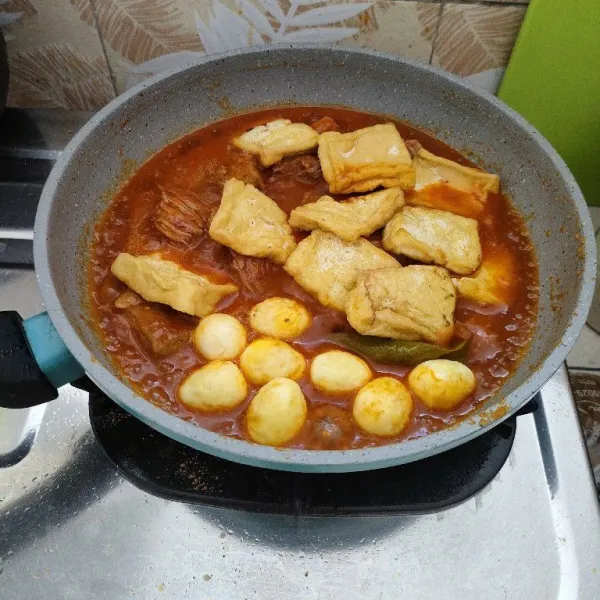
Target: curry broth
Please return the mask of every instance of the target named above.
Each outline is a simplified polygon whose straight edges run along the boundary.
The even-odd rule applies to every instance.
[[[186,341],[182,348],[163,358],[155,358],[140,340],[125,312],[114,307],[115,299],[127,288],[110,273],[110,266],[119,253],[146,254],[160,251],[162,256],[194,272],[209,275],[214,282],[240,281],[239,272],[233,266],[233,252],[204,234],[191,246],[181,247],[162,236],[154,226],[152,218],[158,202],[157,189],[175,187],[197,191],[211,211],[220,203],[221,187],[214,183],[214,173],[238,151],[231,146],[232,138],[257,125],[282,117],[309,124],[326,115],[335,119],[343,133],[390,120],[386,118],[339,108],[293,108],[267,110],[238,116],[205,127],[169,145],[146,162],[118,192],[95,229],[89,272],[89,288],[93,321],[116,368],[123,373],[140,395],[167,411],[210,430],[247,440],[243,414],[259,386],[250,385],[247,399],[233,410],[220,413],[197,413],[187,410],[177,399],[177,387],[189,373],[208,362],[196,353],[191,341]],[[318,391],[310,382],[308,368],[299,383],[308,403],[308,418],[298,436],[287,446],[311,449],[341,449],[383,445],[437,431],[471,412],[475,406],[493,393],[515,369],[531,338],[537,312],[538,285],[537,262],[523,221],[502,194],[489,194],[484,210],[477,216],[484,259],[498,253],[508,254],[514,263],[514,277],[510,283],[511,306],[483,306],[458,298],[455,320],[466,327],[472,335],[466,362],[476,375],[477,387],[474,396],[449,413],[432,411],[417,399],[411,423],[400,435],[392,438],[375,437],[362,431],[352,422],[351,409],[354,393],[331,395]],[[313,314],[312,326],[290,344],[310,360],[314,355],[337,346],[326,340],[332,331],[351,331],[344,314],[319,304],[281,268],[266,259],[260,259],[262,269],[237,294],[225,299],[217,309],[232,315],[248,328],[248,342],[261,336],[248,327],[248,313],[254,305],[270,296],[294,297]],[[322,177],[315,183],[275,175],[267,168],[262,191],[288,213],[296,206],[314,201],[329,191]],[[473,167],[465,157],[435,138],[404,123],[394,122],[403,139],[415,138],[430,152]],[[455,212],[472,217],[467,197],[442,188],[431,190],[432,205],[442,209],[452,204]],[[162,318],[188,338],[199,319],[179,314],[167,307],[154,305],[160,323]],[[317,421],[326,414],[338,424],[343,434],[334,446],[324,446],[316,430]],[[365,357],[377,375],[391,374],[405,381],[411,367],[383,365]],[[379,231],[368,239],[379,244]],[[298,241],[308,233],[295,232]],[[401,257],[402,265],[411,262]],[[244,277],[253,277],[250,270]]]

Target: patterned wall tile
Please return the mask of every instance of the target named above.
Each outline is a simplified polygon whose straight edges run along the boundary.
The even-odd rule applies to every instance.
[[[526,5],[530,3],[530,0],[485,0],[485,4],[493,4],[516,5]],[[481,0],[444,0],[444,2],[451,3],[459,3],[474,4],[481,3]],[[432,0],[437,1],[439,0]]]
[[[444,5],[435,41],[432,59],[432,63],[454,73],[469,77],[472,82],[494,92],[503,74],[527,8],[520,6],[497,6],[477,4],[449,4]]]
[[[441,12],[441,4],[428,2],[400,2],[396,0],[391,2],[381,1],[375,3],[373,9],[373,28],[369,31],[365,31],[343,41],[345,45],[356,46],[373,49],[423,61],[428,63],[431,56],[433,40]]]
[[[114,97],[114,89],[119,93],[154,74],[212,52],[275,42],[333,42],[385,51],[435,64],[450,71],[469,77],[474,83],[493,91],[501,77],[526,8],[514,4],[525,0],[513,0],[511,6],[501,5],[506,0],[493,0],[483,4],[409,0],[337,0],[330,2],[319,0],[0,0],[0,23],[8,39],[10,63],[13,75],[9,101],[12,105],[80,109],[97,109]]]
[[[104,54],[100,38],[95,28],[83,22],[69,0],[0,0],[0,24],[7,41],[10,74],[9,105],[25,107],[48,108],[63,108],[75,110],[96,110],[116,96]]]
[[[428,61],[431,53],[431,40],[423,31],[438,19],[439,5],[415,2],[369,1],[338,0],[334,2],[313,0],[91,0],[119,93],[159,71],[187,62],[208,53],[275,42],[337,42],[374,48],[397,53]],[[83,20],[92,24],[94,16],[84,0],[71,0]]]

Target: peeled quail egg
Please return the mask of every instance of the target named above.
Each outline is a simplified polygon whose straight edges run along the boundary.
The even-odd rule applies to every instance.
[[[307,409],[305,398],[297,382],[279,376],[263,386],[252,400],[246,412],[248,433],[253,441],[262,444],[276,446],[284,444],[296,436],[302,427],[306,419]]]
[[[235,358],[242,352],[247,340],[246,331],[242,324],[233,316],[221,313],[215,313],[202,318],[193,335],[193,343],[199,353],[209,360],[221,359],[226,360]]]
[[[248,380],[257,385],[262,385],[277,377],[285,377],[296,381],[303,375],[305,368],[305,360],[302,354],[293,349],[289,344],[279,340],[268,338],[263,338],[254,341],[245,349],[240,358],[241,369]]]
[[[310,377],[315,386],[325,392],[338,393],[350,392],[362,386],[370,380],[372,376],[371,370],[367,363],[358,357],[348,352],[336,350],[331,350],[318,355],[313,359],[310,370]]]
[[[476,385],[475,375],[469,368],[460,362],[444,359],[425,361],[413,369],[409,375],[408,380],[411,391],[430,408],[442,410],[450,410],[461,403],[474,392]]]
[[[408,423],[413,406],[413,402],[410,393],[404,385],[396,379],[391,377],[379,377],[368,383],[360,389],[355,398],[352,413],[355,421],[363,431],[379,436],[386,437],[397,435],[405,428]]]
[[[293,339],[303,333],[309,326],[311,322],[311,316],[304,306],[293,299],[278,297],[271,297],[256,305],[250,312],[250,324],[253,329],[267,336],[280,339]]]
[[[219,360],[211,362],[195,371],[185,379],[179,388],[179,397],[182,403],[191,410],[206,411],[226,411],[240,404],[246,397],[248,391],[246,382],[238,367],[232,362]]]

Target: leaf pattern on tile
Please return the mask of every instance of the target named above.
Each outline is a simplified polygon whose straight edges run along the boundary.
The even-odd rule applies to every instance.
[[[66,43],[55,43],[36,47],[30,50],[14,52],[9,58],[9,67],[11,75],[8,101],[10,105],[23,107],[46,108],[62,108],[74,110],[96,110],[114,98],[114,93],[103,56],[92,60],[76,52],[72,46]]]
[[[192,33],[181,33],[181,24],[185,16],[177,2],[170,0],[104,0],[96,3],[96,16],[101,36],[112,48],[132,63],[139,64],[165,54],[186,50],[200,50],[199,39]],[[94,25],[94,17],[89,0],[70,0],[72,5],[79,11],[81,18],[90,24]]]
[[[261,45],[273,42],[339,42],[360,33],[378,29],[372,2],[344,2],[328,3],[322,0],[230,0],[227,4],[220,0],[211,0],[206,14],[202,16],[196,11],[195,22],[198,40],[194,50],[182,50],[165,54],[136,65],[122,59],[120,69],[128,74],[124,80],[126,89],[148,76],[178,65],[183,66],[206,54]],[[83,2],[83,0],[71,0],[71,2]]]
[[[448,4],[444,7],[434,47],[433,62],[447,70],[460,75],[469,75],[489,69],[505,66],[508,60],[525,12],[525,8],[517,7],[494,7],[479,5],[464,5]]]
[[[442,8],[441,4],[419,3],[416,7],[418,19],[421,27],[421,33],[423,37],[429,41],[432,41],[435,37],[436,30]]]
[[[29,0],[0,0],[0,12],[7,13],[21,13],[22,17],[31,17],[37,15],[37,10]]]
[[[14,29],[13,25],[17,24],[21,25],[23,20],[29,17],[35,16],[37,12],[34,6],[27,0],[0,0],[0,26],[6,40],[10,40],[14,39]]]

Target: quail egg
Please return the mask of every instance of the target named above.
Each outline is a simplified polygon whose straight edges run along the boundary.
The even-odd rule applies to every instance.
[[[460,404],[476,390],[476,378],[470,368],[460,362],[444,359],[437,359],[421,363],[410,372],[408,379],[409,386],[413,394],[425,403],[429,408],[441,410],[451,410]]]
[[[209,360],[229,360],[237,357],[242,351],[246,345],[247,338],[244,326],[233,316],[221,313],[214,313],[203,318],[195,330],[193,336],[193,343],[200,354]]]
[[[250,313],[250,324],[253,329],[266,336],[279,339],[292,339],[298,337],[311,325],[311,315],[302,304],[292,299],[279,297],[271,297],[253,307]]]
[[[276,377],[284,377],[294,380],[301,378],[305,370],[305,358],[284,341],[268,338],[261,338],[250,343],[240,357],[240,366],[247,379],[255,385],[263,385]]]
[[[240,404],[246,398],[248,390],[244,377],[237,366],[233,362],[220,360],[211,362],[195,371],[184,380],[179,388],[179,398],[184,405],[191,410],[210,412],[223,411],[229,410]]]
[[[320,390],[331,393],[343,393],[352,391],[359,388],[368,382],[372,376],[371,369],[365,361],[351,353],[337,350],[331,350],[318,355],[312,361],[310,369],[310,376],[313,383]]]
[[[360,389],[354,400],[352,413],[355,421],[362,430],[378,436],[387,437],[397,435],[407,426],[413,406],[413,401],[409,391],[400,381],[392,377],[383,376],[373,380]]]
[[[279,376],[263,386],[252,400],[247,410],[246,417],[247,429],[251,439],[257,443],[274,446],[279,446],[285,444],[297,435],[306,420],[307,406],[302,390],[296,382]]]

